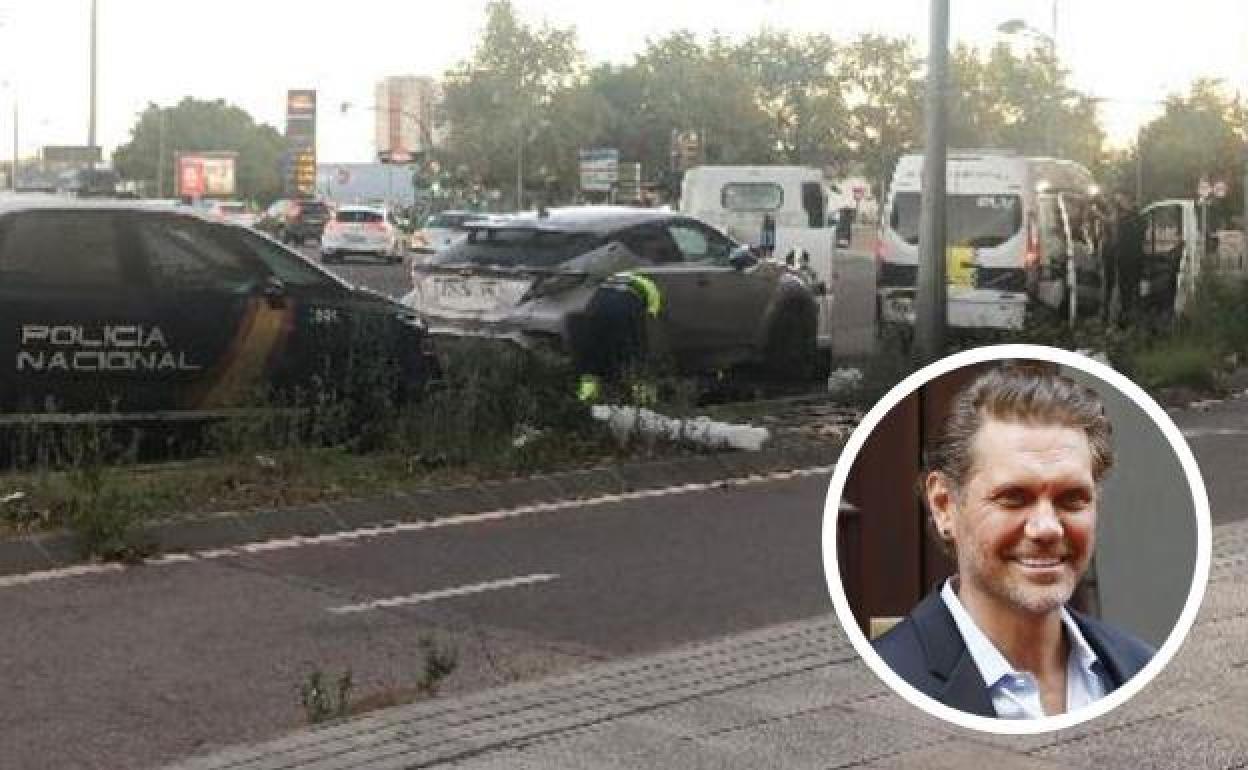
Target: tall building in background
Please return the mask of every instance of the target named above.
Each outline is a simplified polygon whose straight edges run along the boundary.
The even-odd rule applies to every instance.
[[[436,105],[440,97],[440,87],[431,76],[389,76],[377,83],[375,90],[375,141],[378,158],[395,162],[405,162],[415,155],[424,154],[441,143],[441,132],[434,127]]]

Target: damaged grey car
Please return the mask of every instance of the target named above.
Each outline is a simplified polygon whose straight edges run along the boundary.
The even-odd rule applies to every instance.
[[[790,381],[811,375],[816,365],[817,295],[823,291],[808,272],[776,261],[761,259],[717,229],[688,216],[663,210],[607,206],[564,208],[469,224],[466,238],[412,269],[413,289],[402,301],[422,314],[434,335],[505,340],[525,348],[547,347],[569,357],[580,371],[610,375],[608,360],[619,360],[620,347],[631,347],[627,355],[662,356],[681,373],[720,373],[739,367],[759,368],[770,379]],[[619,296],[623,277],[636,276],[658,292],[650,304],[636,297],[635,312],[621,314],[619,302],[602,301],[611,294]]]

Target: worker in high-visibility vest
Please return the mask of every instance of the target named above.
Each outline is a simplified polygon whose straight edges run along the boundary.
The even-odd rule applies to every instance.
[[[642,273],[628,271],[614,274],[606,280],[592,298],[587,311],[594,325],[589,371],[582,376],[577,395],[583,401],[595,401],[601,394],[601,377],[617,380],[627,373],[627,369],[642,362],[651,351],[655,336],[649,328],[661,315],[663,295],[653,280]],[[640,400],[654,401],[652,388],[643,388],[644,392],[634,394]]]

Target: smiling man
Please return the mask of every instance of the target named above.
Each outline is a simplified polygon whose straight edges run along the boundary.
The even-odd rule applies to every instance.
[[[1154,651],[1135,637],[1067,606],[1094,553],[1099,485],[1112,466],[1111,426],[1099,397],[1091,390],[1051,370],[1008,363],[986,372],[956,395],[943,435],[928,449],[921,487],[935,533],[956,558],[957,572],[890,631],[875,641],[875,649],[896,673],[921,692],[953,708],[981,716],[1025,719],[1062,714],[1088,705],[1125,683],[1147,663]]]

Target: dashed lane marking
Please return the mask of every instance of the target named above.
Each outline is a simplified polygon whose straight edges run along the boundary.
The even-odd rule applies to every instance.
[[[424,603],[504,589],[547,582],[558,579],[559,574],[540,573],[484,582],[405,596],[380,599],[362,603],[328,608],[328,612],[335,614],[345,614]]]

